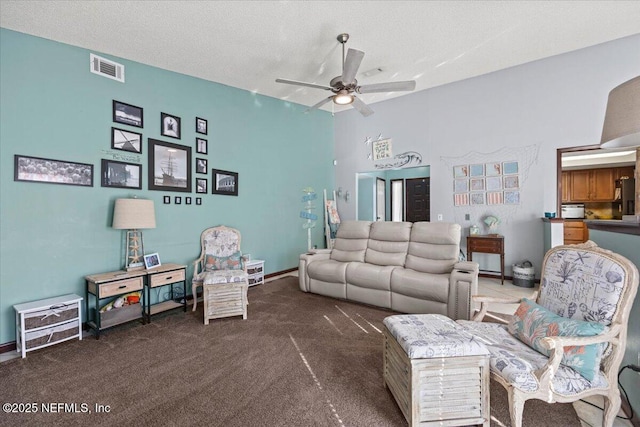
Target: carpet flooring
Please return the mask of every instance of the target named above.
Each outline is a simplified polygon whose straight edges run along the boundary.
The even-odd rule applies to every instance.
[[[29,353],[25,359],[13,359],[0,364],[0,400],[4,403],[26,403],[21,409],[37,409],[37,413],[10,413],[0,415],[0,425],[49,426],[173,425],[180,426],[401,426],[407,425],[393,398],[382,382],[382,320],[394,312],[301,292],[295,277],[286,277],[249,289],[248,320],[238,317],[214,320],[207,326],[202,323],[202,305],[195,313],[176,310],[155,316],[149,325],[133,322],[105,331],[99,340],[87,336],[81,341],[71,341]],[[549,404],[539,401],[525,403],[524,426],[581,426],[571,404]],[[492,426],[509,426],[506,392],[499,385],[491,384]]]

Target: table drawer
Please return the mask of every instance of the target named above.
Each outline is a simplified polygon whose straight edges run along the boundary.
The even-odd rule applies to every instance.
[[[140,290],[143,288],[143,277],[135,277],[137,278],[126,279],[110,283],[102,284],[100,286],[100,298],[103,298],[122,294]]]
[[[180,269],[182,270],[178,270],[167,272],[154,274],[150,276],[150,286],[155,287],[178,282],[181,282],[185,280],[185,269]]]
[[[474,239],[470,244],[469,250],[473,252],[482,252],[497,253],[501,253],[502,246],[502,242],[499,240],[480,240]]]

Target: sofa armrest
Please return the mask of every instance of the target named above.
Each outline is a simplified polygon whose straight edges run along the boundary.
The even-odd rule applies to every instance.
[[[307,268],[310,263],[315,261],[322,260],[328,260],[330,257],[331,249],[320,249],[313,252],[304,253],[300,255],[299,260],[299,267],[298,271],[299,281],[299,286],[301,290],[305,292],[309,292],[309,278],[307,272]]]
[[[455,264],[450,276],[450,284],[448,304],[448,317],[455,320],[461,319],[470,320],[474,309],[472,298],[473,295],[477,294],[477,290],[479,269],[479,264],[474,262],[464,261]]]

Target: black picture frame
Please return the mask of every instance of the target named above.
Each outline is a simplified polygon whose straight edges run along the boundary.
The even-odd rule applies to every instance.
[[[181,121],[180,117],[165,113],[161,111],[161,135],[167,137],[181,139]]]
[[[72,185],[76,186],[93,187],[94,166],[90,164],[68,161],[20,155],[15,154],[14,157],[14,181],[33,182],[52,184]]]
[[[106,159],[101,159],[101,186],[104,187],[118,188],[135,189],[142,189],[142,165]]]
[[[196,133],[207,135],[208,131],[208,122],[207,120],[202,118],[196,117],[196,121],[195,126]]]
[[[186,198],[185,196],[185,204],[187,205],[191,205],[192,203],[192,197],[187,196]]]
[[[206,155],[208,151],[208,142],[206,139],[200,138],[196,138],[196,153],[200,154],[204,154]]]
[[[191,147],[181,145],[149,138],[148,141],[148,189],[162,191],[191,192],[192,178],[191,166],[192,168]]]
[[[143,108],[139,107],[119,101],[113,100],[112,106],[113,122],[120,123],[140,128],[143,128],[144,123]]]
[[[180,196],[175,196],[174,199],[174,204],[181,204],[182,202],[182,197]]]
[[[201,158],[196,158],[196,173],[201,174],[208,174],[208,163],[207,159]]]
[[[166,204],[170,204],[171,202],[171,197],[169,196],[164,196],[163,199],[163,203]]]
[[[235,172],[226,171],[217,169],[212,169],[212,194],[216,194],[234,196],[238,196],[238,182],[239,174]]]
[[[129,130],[112,127],[111,138],[111,148],[113,149],[142,154],[142,142],[143,136],[141,133],[135,132]]]
[[[208,182],[207,178],[196,178],[196,193],[205,194],[209,193],[208,192]]]
[[[202,205],[202,198],[200,197],[196,197],[196,205]]]

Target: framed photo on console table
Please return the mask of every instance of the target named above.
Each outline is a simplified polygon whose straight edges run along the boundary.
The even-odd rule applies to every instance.
[[[93,165],[68,161],[50,159],[18,155],[14,155],[14,181],[21,181],[84,186],[93,187]]]
[[[149,190],[185,192],[191,192],[192,178],[192,170],[191,147],[181,145],[148,138],[149,159],[148,186]]]
[[[218,194],[227,195],[238,196],[238,173],[234,172],[212,169],[212,194]]]

